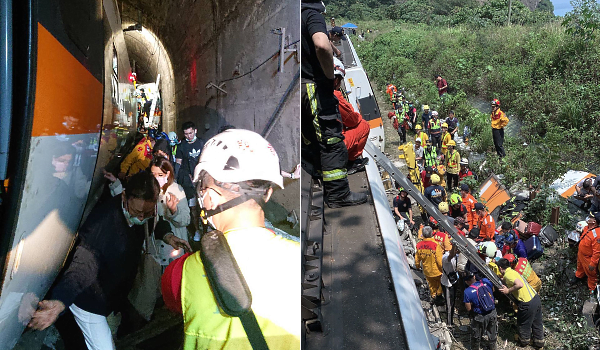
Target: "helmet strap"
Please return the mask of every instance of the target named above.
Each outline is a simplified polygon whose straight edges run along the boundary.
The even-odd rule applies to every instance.
[[[255,200],[262,208],[265,203],[262,196],[247,194],[245,193],[241,195],[217,206],[213,209],[209,210],[205,208],[201,208],[200,217],[203,223],[206,224],[208,223],[208,218],[217,214],[225,211],[246,202],[250,200]]]

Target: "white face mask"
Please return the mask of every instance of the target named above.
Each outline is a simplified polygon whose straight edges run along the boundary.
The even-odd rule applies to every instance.
[[[156,177],[156,179],[158,182],[161,188],[161,190],[166,183],[167,185],[168,179],[168,177],[167,176],[163,176],[161,177]]]

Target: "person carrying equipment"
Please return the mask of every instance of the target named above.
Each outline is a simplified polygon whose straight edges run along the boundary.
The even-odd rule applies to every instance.
[[[474,207],[477,217],[477,226],[480,230],[480,236],[479,241],[493,241],[495,234],[495,224],[494,220],[490,214],[485,210],[485,206],[481,203],[475,203]]]
[[[295,295],[300,277],[296,258],[300,252],[299,242],[275,233],[264,227],[264,204],[270,200],[274,188],[283,188],[278,155],[269,142],[260,135],[248,130],[230,129],[215,136],[207,141],[194,172],[194,182],[201,207],[200,219],[206,224],[213,226],[215,230],[204,234],[201,241],[202,249],[194,253],[185,255],[169,264],[162,278],[162,292],[165,304],[172,311],[183,314],[184,335],[183,350],[202,349],[251,349],[258,340],[271,349],[300,349],[300,329],[296,325],[301,316],[300,311],[290,296]],[[232,310],[229,296],[234,297],[242,293],[239,308],[245,305],[241,311]],[[226,278],[234,291],[225,290],[219,280]],[[227,272],[220,269],[230,266]]]
[[[467,287],[465,288],[463,300],[466,310],[470,313],[471,325],[471,349],[481,350],[481,339],[484,333],[487,333],[488,341],[488,349],[492,350],[496,350],[496,343],[498,327],[497,324],[497,313],[493,294],[494,288],[492,282],[486,278],[477,281],[475,276],[471,271],[465,270],[464,281]]]
[[[447,185],[448,191],[452,191],[453,187],[458,187],[459,183],[459,168],[460,156],[459,152],[455,148],[456,144],[454,140],[450,139],[447,144],[448,148],[446,158],[446,167]]]
[[[439,305],[443,304],[443,299],[441,283],[443,250],[433,237],[433,231],[431,227],[425,226],[422,231],[424,239],[416,244],[417,251],[415,258],[415,266],[422,269],[428,283],[431,297],[435,303]]]
[[[497,99],[493,99],[491,103],[492,110],[491,115],[491,122],[493,138],[494,143],[497,154],[501,158],[505,156],[505,151],[503,147],[504,137],[504,127],[508,124],[509,120],[506,116],[504,112],[500,110],[500,101]]]

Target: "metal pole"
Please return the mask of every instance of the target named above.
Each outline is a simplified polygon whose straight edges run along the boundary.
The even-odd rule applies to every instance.
[[[512,4],[512,0],[509,0],[509,5],[508,22],[509,27],[511,23],[511,16]]]

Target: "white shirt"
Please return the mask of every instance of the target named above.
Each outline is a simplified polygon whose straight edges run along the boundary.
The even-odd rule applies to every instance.
[[[449,259],[449,256],[450,252],[445,252],[442,258],[442,264],[443,272],[441,278],[441,283],[443,286],[450,287],[452,286],[448,279],[447,274],[450,274],[455,271],[455,269],[457,265],[457,259],[458,255],[456,255],[451,259]]]

